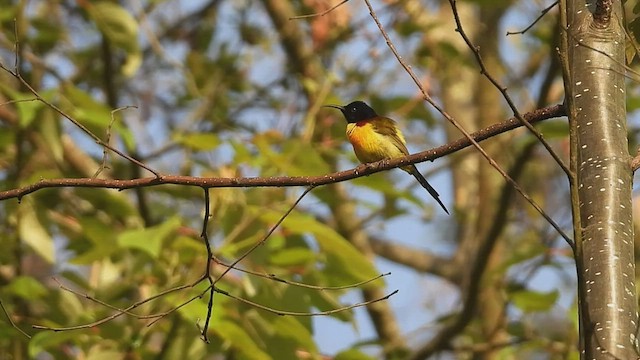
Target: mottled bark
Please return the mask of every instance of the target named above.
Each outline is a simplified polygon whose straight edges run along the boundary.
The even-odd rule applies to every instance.
[[[631,202],[632,176],[627,140],[624,71],[624,32],[621,26],[622,6],[620,1],[596,6],[595,2],[569,0],[567,4],[567,41],[569,73],[566,80],[572,139],[572,168],[575,173],[573,184],[574,214],[576,218],[576,258],[580,291],[581,348],[583,359],[636,359],[637,303],[634,279],[635,275]]]

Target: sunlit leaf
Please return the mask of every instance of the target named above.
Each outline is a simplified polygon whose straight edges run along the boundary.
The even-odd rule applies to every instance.
[[[112,138],[117,133],[122,139],[129,149],[135,145],[135,138],[129,129],[123,123],[119,113],[112,114],[112,110],[103,103],[98,101],[84,90],[70,84],[65,84],[63,88],[66,95],[71,103],[65,104],[65,108],[70,115],[77,121],[84,126],[96,136],[106,142],[107,136],[110,132]]]
[[[342,351],[337,354],[334,358],[336,360],[374,360],[375,358],[368,355],[356,349],[350,349],[348,350]]]
[[[58,125],[58,121],[54,115],[54,112],[49,109],[41,113],[41,119],[40,123],[41,133],[55,161],[60,162],[64,161],[64,152],[62,142],[62,137],[60,133],[60,128]]]
[[[100,260],[108,257],[117,252],[121,249],[116,242],[118,232],[113,229],[110,224],[106,224],[104,221],[92,216],[87,216],[77,219],[82,230],[82,234],[79,241],[73,241],[68,248],[78,255],[70,259],[70,263],[81,265],[90,264],[94,261]]]
[[[28,348],[29,358],[34,359],[38,358],[38,355],[50,348],[54,348],[64,343],[77,340],[78,334],[74,332],[62,331],[64,332],[56,332],[42,331],[35,334],[28,343]]]
[[[147,253],[154,259],[158,257],[162,248],[162,244],[180,225],[181,220],[177,217],[175,217],[165,221],[161,224],[156,226],[143,229],[132,230],[121,233],[118,237],[117,241],[119,245],[126,248],[138,249]]]
[[[550,139],[556,139],[561,138],[563,139],[567,137],[569,133],[569,124],[565,121],[545,121],[540,124],[536,125],[539,131],[543,134],[545,138]]]
[[[274,265],[282,266],[301,265],[310,263],[314,261],[316,257],[315,253],[309,249],[305,248],[301,248],[291,248],[285,249],[278,251],[269,258],[269,261]]]
[[[43,296],[47,293],[47,290],[38,280],[28,276],[18,276],[11,281],[8,285],[2,288],[2,291],[11,294],[15,295],[27,300],[33,300],[39,298]]]
[[[37,215],[37,210],[35,206],[35,201],[33,197],[27,197],[18,205],[19,223],[19,231],[20,237],[32,250],[49,263],[53,263],[55,254],[53,240],[50,234]]]
[[[285,337],[298,344],[305,349],[311,351],[315,351],[316,347],[311,332],[306,327],[301,324],[297,318],[293,317],[278,317],[273,323],[274,329],[280,337]]]
[[[15,90],[5,83],[0,82],[0,88],[5,93],[6,93],[17,109],[18,113],[18,119],[21,127],[25,128],[31,124],[35,119],[38,111],[44,106],[42,102],[36,100],[36,96],[27,92],[20,92]]]
[[[120,358],[122,357],[122,352],[110,349],[106,349],[101,346],[93,346],[88,353],[86,359],[89,360],[110,360]]]
[[[140,65],[142,60],[138,42],[138,24],[135,18],[125,9],[116,3],[108,1],[99,1],[93,3],[87,7],[89,14],[93,19],[100,30],[114,45],[124,50],[128,55],[127,60],[123,68],[123,72],[125,76],[131,76],[136,72]]]
[[[63,316],[71,321],[80,316],[84,313],[84,308],[82,304],[76,295],[71,293],[67,291],[60,291],[58,301],[59,302],[58,306]]]
[[[220,144],[220,140],[218,136],[212,133],[192,133],[190,134],[182,134],[174,138],[174,141],[184,146],[192,149],[198,151],[209,151],[214,149]]]
[[[217,323],[213,328],[215,334],[230,344],[232,348],[242,354],[246,359],[257,360],[271,360],[272,358],[266,353],[261,350],[245,330],[234,323],[226,320]]]
[[[371,278],[377,275],[375,268],[368,260],[368,259],[357,250],[345,239],[333,229],[319,222],[313,217],[296,213],[291,213],[281,226],[289,231],[299,234],[309,234],[313,235],[321,249],[322,254],[326,256],[327,261],[327,270],[329,274],[334,274],[335,278],[332,285],[361,281]],[[269,223],[275,222],[282,215],[273,211],[264,211],[264,209],[254,209],[261,217],[265,221]]]
[[[525,312],[549,311],[557,301],[559,294],[557,290],[549,292],[541,292],[529,290],[521,290],[510,293],[509,296],[514,305]]]

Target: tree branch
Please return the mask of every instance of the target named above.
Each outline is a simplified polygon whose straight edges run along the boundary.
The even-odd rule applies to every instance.
[[[371,16],[374,20],[385,40],[389,48],[398,61],[420,90],[424,100],[428,103],[463,134],[496,171],[522,195],[531,205],[558,233],[572,247],[573,241],[547,213],[512,179],[508,175],[502,168],[473,138],[469,132],[455,119],[450,115],[431,97],[415,74],[410,65],[403,60],[392,41],[380,22],[369,0],[364,0],[369,10]],[[459,18],[454,0],[449,0],[452,7],[458,30],[462,32]],[[517,116],[518,120],[524,123],[523,118]]]
[[[464,330],[474,317],[480,293],[481,281],[491,253],[507,224],[507,214],[515,190],[509,184],[505,184],[502,189],[495,215],[490,217],[493,221],[490,228],[485,237],[481,241],[476,254],[474,254],[473,261],[468,271],[463,292],[463,302],[462,309],[451,322],[445,325],[442,329],[432,340],[416,351],[410,359],[415,360],[426,359],[435,353],[449,347],[451,341]],[[513,168],[508,173],[514,179],[520,178],[527,161],[519,161],[515,160]],[[527,158],[535,146],[531,145],[520,154],[519,159]]]
[[[24,196],[39,190],[47,188],[72,187],[95,188],[108,188],[121,190],[170,184],[202,187],[207,188],[236,187],[272,187],[295,186],[318,186],[345,181],[398,167],[427,161],[431,161],[470,146],[471,142],[468,138],[464,137],[447,144],[400,158],[358,166],[354,169],[317,176],[229,178],[207,178],[172,175],[124,180],[120,179],[75,178],[45,179],[31,185],[0,192],[0,200],[15,198],[19,200]],[[478,142],[519,127],[521,123],[515,117],[470,134],[471,138]],[[523,115],[526,121],[533,123],[566,115],[564,107],[560,105],[556,105],[536,110]]]
[[[377,255],[399,264],[409,267],[420,272],[432,274],[443,278],[454,283],[458,282],[457,280],[460,276],[460,272],[457,266],[448,258],[440,257],[428,252],[423,251],[407,246],[378,238],[371,238],[371,246],[373,250]]]

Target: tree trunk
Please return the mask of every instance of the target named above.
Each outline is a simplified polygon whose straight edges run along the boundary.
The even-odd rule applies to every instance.
[[[581,349],[583,359],[638,359],[636,348],[637,316],[631,197],[632,175],[627,141],[624,72],[625,37],[622,27],[622,6],[620,1],[602,1],[568,0],[566,4],[567,28],[566,34],[567,54],[565,85],[571,132],[571,166],[573,171],[572,190],[576,259],[579,286]]]

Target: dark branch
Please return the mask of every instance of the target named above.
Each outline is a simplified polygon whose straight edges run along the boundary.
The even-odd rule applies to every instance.
[[[497,242],[508,224],[507,215],[515,190],[508,184],[504,184],[498,202],[498,206],[495,215],[490,218],[495,220],[487,233],[482,240],[467,274],[464,289],[462,310],[454,317],[452,321],[445,325],[432,340],[417,350],[411,358],[413,360],[420,360],[428,358],[435,353],[449,347],[452,340],[462,332],[473,319],[478,304],[482,277],[487,267],[488,260]],[[529,157],[534,148],[532,144],[520,154],[509,174],[514,179],[518,179],[522,174],[527,162],[523,160]]]
[[[541,11],[541,13],[532,23],[522,30],[514,32],[507,31],[506,36],[512,35],[523,34],[527,32],[529,30],[538,22],[552,9],[556,6],[558,5],[559,1],[556,1],[549,6]]]
[[[612,6],[613,0],[596,0],[596,6],[594,14],[594,19],[595,23],[601,27],[605,27],[609,24],[611,17],[612,10]]]
[[[185,176],[166,176],[150,177],[126,180],[113,179],[77,178],[45,179],[28,186],[0,192],[0,200],[15,198],[19,200],[24,196],[39,190],[47,188],[70,187],[101,188],[109,188],[121,190],[167,184],[193,186],[205,188],[238,187],[273,187],[296,186],[317,186],[340,182],[398,167],[427,161],[431,161],[470,146],[472,141],[465,137],[434,149],[424,151],[401,158],[361,165],[354,169],[318,176],[230,178],[205,178]],[[497,135],[522,126],[521,122],[515,118],[493,125],[471,134],[474,141],[482,141]],[[530,123],[534,123],[567,115],[563,105],[555,105],[533,111],[522,116]]]

